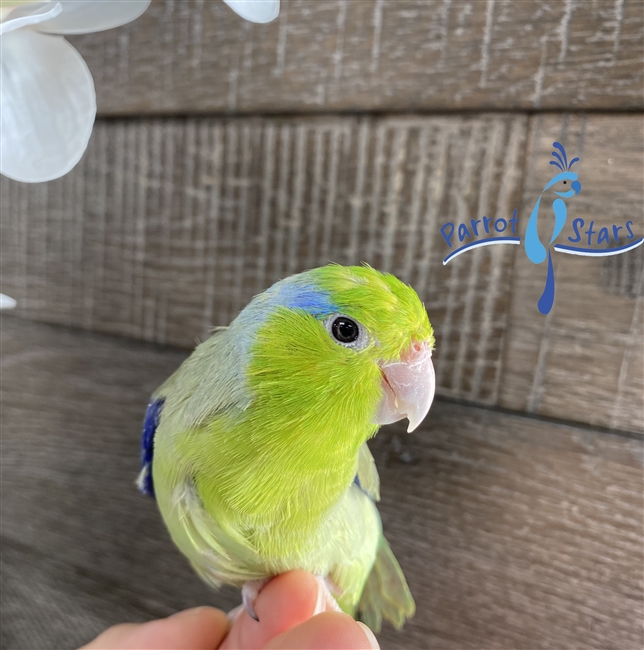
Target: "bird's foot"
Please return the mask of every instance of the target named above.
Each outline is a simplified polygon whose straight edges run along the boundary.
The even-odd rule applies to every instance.
[[[252,618],[258,622],[260,622],[254,608],[255,603],[259,594],[263,588],[272,578],[267,578],[259,580],[253,580],[245,582],[242,588],[242,597],[243,607]]]
[[[232,623],[241,613],[243,609],[255,620],[259,622],[259,618],[255,610],[254,605],[261,591],[272,578],[264,578],[266,579],[247,581],[242,588],[242,605],[230,612],[228,616]],[[314,615],[326,611],[342,611],[335,599],[334,594],[339,595],[340,591],[330,578],[325,576],[315,575],[315,579],[319,586],[318,597],[314,613]]]
[[[328,576],[314,575],[315,578],[319,586],[318,601],[316,605],[315,614],[325,611],[335,611],[340,612],[342,611],[333,595],[339,595],[340,591]]]
[[[244,610],[243,604],[236,607],[227,613],[227,616],[231,627],[236,621]]]

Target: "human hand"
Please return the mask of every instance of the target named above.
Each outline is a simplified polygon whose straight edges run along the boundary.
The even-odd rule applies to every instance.
[[[140,624],[121,624],[108,629],[80,650],[248,650],[253,649],[296,650],[367,650],[380,648],[373,633],[365,626],[343,613],[324,611],[325,598],[319,596],[319,585],[310,573],[297,570],[278,576],[263,588],[254,606],[260,621],[255,621],[243,610],[231,626],[225,613],[215,608],[201,607],[184,611],[167,618]]]

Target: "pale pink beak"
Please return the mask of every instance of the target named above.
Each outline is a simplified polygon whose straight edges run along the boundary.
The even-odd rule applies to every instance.
[[[428,343],[414,343],[411,348],[402,355],[399,361],[381,364],[383,395],[374,423],[382,425],[395,422],[405,418],[409,419],[408,432],[415,430],[426,416],[433,401],[435,390],[435,375],[431,357],[431,349]]]

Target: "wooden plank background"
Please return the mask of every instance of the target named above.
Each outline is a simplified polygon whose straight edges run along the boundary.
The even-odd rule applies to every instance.
[[[584,190],[570,202],[568,225],[560,240],[571,234],[573,217],[609,226],[632,220],[636,234],[644,234],[642,173],[644,142],[641,117],[555,114],[532,117],[492,114],[476,116],[423,117],[209,118],[99,121],[86,156],[76,169],[60,181],[30,186],[2,179],[0,186],[1,270],[5,292],[19,300],[19,316],[191,348],[214,325],[227,325],[251,297],[283,276],[331,261],[348,264],[364,262],[395,273],[418,290],[437,332],[436,363],[439,395],[629,431],[644,431],[644,397],[642,323],[642,257],[640,249],[616,258],[591,259],[555,254],[557,296],[553,312],[544,318],[535,307],[543,286],[545,269],[530,264],[521,247],[497,246],[474,250],[442,265],[449,248],[438,231],[448,221],[467,224],[480,215],[509,218],[516,207],[522,229],[551,171],[550,154],[553,140],[564,141],[577,163]]]
[[[191,347],[215,325],[227,325],[254,295],[284,276],[333,261],[345,264],[367,262],[412,283],[426,304],[439,339],[436,360],[440,393],[494,404],[498,398],[502,352],[507,320],[513,251],[508,247],[488,247],[459,258],[447,268],[441,264],[447,248],[438,231],[446,218],[467,222],[471,214],[508,215],[519,205],[526,118],[500,115],[493,116],[441,118],[200,119],[104,122],[97,124],[89,151],[74,172],[53,183],[29,186],[1,179],[2,223],[2,272],[4,291],[18,300],[20,316],[86,327],[110,333]]]
[[[643,477],[642,440],[468,406],[437,402],[419,431],[407,436],[403,427],[386,427],[371,444],[382,477],[382,512],[385,531],[407,574],[419,610],[401,634],[387,626],[380,638],[383,647],[416,649],[441,648],[615,648],[636,650],[642,647]],[[229,609],[239,601],[239,593],[229,588],[218,595],[202,584],[170,541],[153,501],[137,492],[134,482],[138,469],[139,429],[149,394],[180,362],[186,354],[129,341],[4,317],[2,325],[2,570],[3,608],[2,647],[76,647],[112,623],[169,615],[178,609],[208,603]]]
[[[254,112],[385,111],[519,109],[641,109],[644,105],[642,93],[642,49],[644,41],[644,20],[640,0],[364,0],[283,0],[280,18],[269,25],[253,25],[240,19],[219,0],[156,0],[140,19],[115,33],[105,32],[71,38],[94,73],[101,113],[115,115],[210,112]]]
[[[641,248],[617,257],[587,258],[555,253],[556,305],[547,317],[542,317],[535,308],[545,282],[545,264],[537,269],[522,252],[516,257],[513,269],[514,278],[508,345],[505,357],[500,404],[505,407],[608,427],[642,431],[644,427],[644,338],[642,312],[644,266]],[[582,193],[568,201],[568,220],[558,242],[568,243],[567,237],[573,237],[572,219],[584,218],[585,231],[592,220],[597,233],[601,227],[623,226],[630,219],[635,236],[644,236],[644,183],[644,129],[641,117],[546,115],[531,118],[523,196],[521,225],[525,228],[532,207],[552,174],[548,172],[553,140],[566,142],[569,158],[580,156],[574,167],[582,184]],[[544,200],[541,209],[546,217],[551,203]]]

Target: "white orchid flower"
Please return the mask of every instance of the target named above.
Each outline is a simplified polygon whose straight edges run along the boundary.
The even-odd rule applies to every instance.
[[[260,23],[267,23],[272,21],[279,15],[280,5],[280,0],[224,0],[224,2],[243,18],[251,22]]]
[[[0,0],[0,173],[15,180],[32,183],[52,180],[65,175],[77,164],[87,147],[96,114],[96,98],[92,76],[82,57],[62,36],[102,31],[123,25],[137,19],[149,6],[150,0]],[[256,23],[267,23],[279,16],[280,0],[223,0],[241,17]],[[0,293],[0,310],[13,309],[17,304],[13,298]]]
[[[25,182],[43,182],[62,177],[76,165],[87,147],[96,114],[96,97],[91,73],[75,48],[64,39],[63,35],[97,32],[125,24],[142,15],[151,0],[92,0],[32,1],[0,0],[0,173],[10,178]]]
[[[123,25],[139,17],[149,6],[151,0],[0,0],[0,173],[10,178],[25,182],[41,182],[56,179],[66,174],[78,163],[88,144],[96,114],[96,99],[92,76],[81,56],[62,36],[66,35],[97,32]],[[280,0],[223,0],[239,15],[252,22],[265,23],[277,18],[280,7]]]

